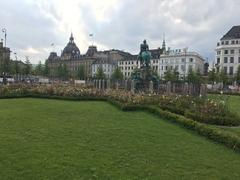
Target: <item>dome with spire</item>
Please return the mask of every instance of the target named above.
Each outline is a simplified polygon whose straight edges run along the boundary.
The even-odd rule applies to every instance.
[[[69,41],[67,45],[62,52],[61,57],[77,58],[81,57],[80,56],[80,51],[78,47],[76,45],[74,41],[74,38],[72,32],[71,35],[69,39]]]

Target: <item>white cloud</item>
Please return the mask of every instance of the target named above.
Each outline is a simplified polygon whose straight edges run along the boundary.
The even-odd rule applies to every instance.
[[[138,52],[139,44],[145,37],[148,41],[151,48],[161,46],[163,34],[166,33],[167,45],[177,48],[181,48],[187,46],[199,52],[204,56],[213,57],[216,43],[221,37],[231,26],[239,24],[240,4],[240,0],[210,0],[206,1],[198,0],[145,0],[141,1],[135,0],[37,0],[7,0],[0,0],[2,8],[0,12],[0,21],[2,26],[8,28],[8,43],[12,50],[18,52],[19,56],[29,56],[33,63],[46,59],[49,53],[52,49],[50,45],[52,42],[56,44],[55,50],[59,53],[67,43],[71,30],[74,34],[75,40],[82,53],[86,52],[87,48],[92,42],[88,35],[94,32],[94,41],[98,49],[113,48],[124,49],[125,51]]]

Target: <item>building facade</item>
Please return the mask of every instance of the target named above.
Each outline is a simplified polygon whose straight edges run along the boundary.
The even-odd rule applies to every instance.
[[[222,70],[228,75],[232,76],[236,74],[237,72],[238,67],[240,64],[240,26],[234,26],[219,40],[221,41],[217,43],[217,46],[215,50],[216,52],[215,63],[215,68],[217,72],[220,72]]]
[[[75,44],[73,35],[71,34],[70,38],[68,43],[62,52],[60,56],[58,56],[56,52],[51,52],[47,60],[48,65],[50,70],[50,76],[54,76],[55,73],[56,75],[57,68],[61,65],[65,65],[68,71],[70,76],[73,77],[79,67],[80,66],[84,66],[84,67],[86,74],[86,78],[92,78],[96,74],[97,68],[102,67],[108,77],[110,77],[117,64],[117,60],[118,61],[123,59],[130,54],[122,51],[116,50],[98,51],[96,46],[89,46],[88,50],[87,50],[86,54],[81,54],[79,49],[76,44]]]
[[[198,71],[202,74],[204,74],[204,65],[205,61],[203,57],[197,53],[195,52],[188,52],[187,49],[182,49],[184,50],[177,49],[179,50],[173,50],[165,51],[161,56],[159,60],[158,67],[159,67],[158,72],[160,76],[160,77],[164,77],[165,73],[170,69],[171,70],[176,70],[179,74],[180,77],[184,77],[187,76],[190,69],[194,71]]]
[[[129,53],[122,51],[113,49],[104,51],[98,51],[96,46],[90,46],[85,54],[81,54],[79,49],[74,42],[72,33],[68,43],[59,57],[56,52],[51,52],[47,60],[50,71],[50,75],[55,73],[54,72],[61,64],[65,64],[67,69],[72,77],[74,74],[81,65],[84,66],[87,78],[91,78],[95,76],[99,68],[102,68],[107,78],[110,78],[116,67],[119,67],[125,79],[129,79],[136,68],[140,68],[140,61],[138,61],[138,55],[133,55]],[[150,64],[152,69],[161,77],[165,77],[164,76],[168,69],[174,70],[175,69],[179,72],[180,76],[184,76],[188,74],[189,69],[195,71],[199,70],[203,75],[204,69],[204,60],[198,53],[194,52],[190,52],[178,50],[176,51],[166,50],[166,44],[164,40],[161,48],[154,49],[150,49],[151,55],[152,56]]]

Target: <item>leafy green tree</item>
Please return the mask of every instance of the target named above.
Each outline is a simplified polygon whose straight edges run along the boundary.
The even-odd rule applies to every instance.
[[[49,76],[50,72],[49,67],[47,61],[45,61],[45,63],[43,73],[44,76]]]
[[[189,69],[188,76],[187,77],[187,81],[190,83],[194,83],[198,84],[202,83],[202,79],[201,74],[199,70],[196,72],[191,69]]]
[[[2,60],[2,61],[0,65],[0,72],[2,75],[3,71],[5,73],[10,73],[11,69],[11,64],[10,59],[5,58],[3,59]]]
[[[224,86],[225,85],[226,85],[228,81],[228,78],[226,74],[223,69],[219,72],[218,77],[218,82],[222,82]]]
[[[164,76],[164,80],[167,81],[173,81],[173,77],[174,79],[173,75],[174,77],[172,70],[169,68],[168,68]]]
[[[96,79],[106,79],[106,74],[104,72],[102,67],[99,67],[95,76]]]
[[[26,76],[27,75],[31,74],[32,70],[32,66],[30,62],[28,57],[26,57],[25,66],[23,70],[23,72]]]
[[[212,69],[208,74],[208,81],[211,82],[212,86],[214,83],[215,82],[217,81],[217,72],[216,74],[215,69]]]
[[[63,80],[66,80],[68,77],[68,72],[66,64],[60,64],[57,68],[56,72],[57,71],[56,73],[57,77]]]
[[[114,71],[111,76],[111,79],[116,80],[122,80],[124,76],[123,75],[123,74],[118,66]]]
[[[21,74],[21,68],[18,61],[13,61],[12,65],[13,63],[13,74]]]
[[[175,82],[179,81],[179,73],[176,68],[173,70],[172,70],[168,68],[164,76],[165,81],[168,81]]]
[[[80,65],[77,70],[77,74],[76,72],[77,78],[79,78],[80,80],[84,80],[86,77],[86,73],[84,65]]]
[[[175,68],[173,72],[173,81],[175,81],[175,82],[179,81],[179,73],[176,68]]]
[[[35,74],[38,75],[43,75],[43,72],[44,68],[40,60],[39,62],[35,69]]]

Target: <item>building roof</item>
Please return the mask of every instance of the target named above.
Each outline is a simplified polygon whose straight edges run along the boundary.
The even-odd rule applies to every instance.
[[[240,25],[238,26],[233,26],[221,39],[221,40],[225,40],[234,39],[240,38]]]
[[[71,36],[67,45],[64,49],[61,55],[61,57],[65,56],[69,56],[73,58],[78,58],[80,55],[80,51],[78,47],[76,45],[74,41],[73,35],[71,33]]]

